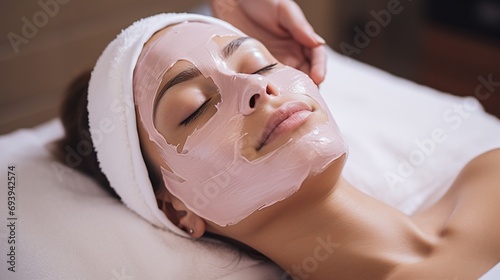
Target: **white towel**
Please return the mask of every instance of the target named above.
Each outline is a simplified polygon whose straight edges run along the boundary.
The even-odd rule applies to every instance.
[[[220,25],[236,31],[234,27],[223,21],[210,17],[192,14],[172,14],[160,14],[139,20],[126,29],[113,41],[109,44],[100,57],[92,73],[89,88],[88,103],[90,131],[101,169],[125,205],[156,226],[169,229],[173,232],[187,237],[188,235],[170,221],[158,207],[142,154],[136,124],[133,96],[133,72],[138,58],[144,45],[154,33],[167,26],[184,21],[201,21]]]

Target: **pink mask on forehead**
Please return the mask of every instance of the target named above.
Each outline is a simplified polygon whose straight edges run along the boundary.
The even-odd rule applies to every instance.
[[[341,155],[347,152],[347,148],[336,125],[313,82],[303,73],[290,67],[275,70],[266,76],[237,73],[229,68],[222,57],[220,46],[213,40],[214,36],[236,35],[233,31],[211,24],[191,22],[177,24],[144,49],[137,63],[134,75],[134,96],[139,118],[162,158],[172,171],[162,168],[163,179],[168,191],[178,198],[190,209],[198,215],[221,226],[236,224],[257,210],[271,205],[286,198],[298,190],[305,179],[310,175],[320,172]],[[210,77],[218,88],[222,100],[217,106],[217,111],[208,122],[194,131],[187,139],[181,153],[177,153],[177,147],[168,143],[154,126],[154,104],[164,73],[180,60],[190,61],[205,77]],[[251,161],[243,156],[241,149],[245,136],[242,132],[243,119],[254,111],[248,103],[253,94],[265,94],[268,82],[272,81],[280,94],[304,94],[315,100],[328,115],[328,121],[311,129],[309,133],[292,140],[266,155]]]

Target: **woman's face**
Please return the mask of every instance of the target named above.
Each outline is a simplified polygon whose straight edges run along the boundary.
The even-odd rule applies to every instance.
[[[254,160],[280,147],[292,137],[302,134],[314,123],[327,121],[325,114],[314,100],[303,94],[283,94],[271,75],[277,71],[281,70],[284,66],[277,61],[260,42],[248,37],[227,36],[225,37],[216,37],[212,40],[220,47],[221,53],[227,52],[227,49],[232,48],[232,55],[225,56],[221,55],[219,63],[228,71],[255,76],[252,82],[256,84],[256,88],[245,93],[235,92],[230,94],[243,94],[240,114],[246,115],[242,120],[242,126],[238,128],[237,135],[243,135],[241,151],[247,159]],[[155,127],[164,136],[168,143],[177,146],[177,151],[181,153],[188,137],[196,129],[204,126],[217,112],[217,106],[221,101],[221,94],[219,88],[210,77],[205,77],[192,62],[183,60],[177,62],[165,74],[158,93],[159,97],[155,113]],[[277,128],[274,123],[267,124],[278,110],[288,110],[292,108],[285,108],[287,104],[300,110],[293,118],[283,123]]]
[[[318,172],[346,151],[343,141],[314,83],[303,73],[279,63],[260,42],[235,31],[208,23],[188,22],[169,27],[155,34],[145,47],[137,64],[134,75],[134,91],[137,110],[143,131],[152,142],[156,149],[146,148],[149,157],[162,167],[163,178],[168,190],[180,199],[196,213],[222,226],[236,223],[257,210],[283,199],[296,191],[302,181],[313,172]],[[244,209],[236,212],[235,207]],[[228,210],[234,217],[228,216]]]

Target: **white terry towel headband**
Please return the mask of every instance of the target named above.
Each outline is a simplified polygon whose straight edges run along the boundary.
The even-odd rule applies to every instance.
[[[215,18],[193,14],[159,14],[137,21],[120,33],[106,48],[99,58],[93,70],[89,84],[88,97],[89,124],[90,132],[101,170],[106,176],[111,186],[120,197],[124,204],[143,218],[158,227],[169,230],[187,238],[189,235],[172,223],[158,207],[145,163],[141,152],[134,107],[133,88],[133,74],[136,63],[144,45],[154,33],[170,25],[186,21],[199,21],[217,24],[236,31],[238,33],[242,33],[231,25]]]

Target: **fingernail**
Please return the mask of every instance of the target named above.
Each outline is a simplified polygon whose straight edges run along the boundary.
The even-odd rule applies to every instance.
[[[326,43],[324,39],[316,33],[314,33],[314,37],[317,42],[321,44],[325,44]]]

